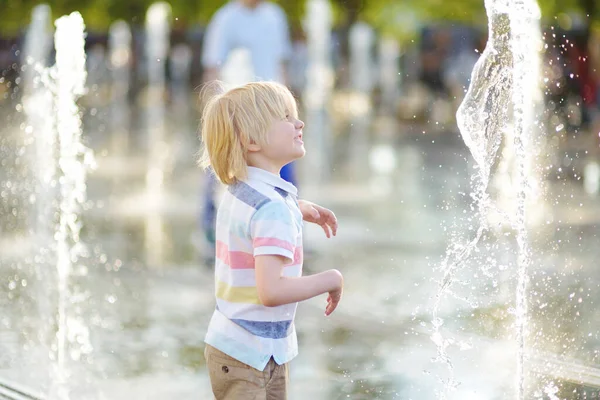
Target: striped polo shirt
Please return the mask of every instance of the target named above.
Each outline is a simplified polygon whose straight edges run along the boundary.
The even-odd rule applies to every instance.
[[[259,300],[255,277],[255,257],[261,255],[282,255],[288,260],[282,274],[287,277],[299,277],[302,273],[303,254],[302,241],[302,215],[297,202],[297,188],[274,174],[258,168],[248,167],[248,178],[229,186],[222,199],[217,213],[215,279],[216,307],[208,327],[205,342],[232,357],[258,370],[263,370],[271,357],[280,365],[288,362],[297,355],[297,340],[294,322],[297,303],[273,307],[264,307]]]

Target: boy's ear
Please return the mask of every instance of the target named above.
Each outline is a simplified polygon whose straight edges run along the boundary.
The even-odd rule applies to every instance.
[[[261,146],[253,140],[251,139],[249,144],[247,150],[251,152],[257,152],[261,150]]]

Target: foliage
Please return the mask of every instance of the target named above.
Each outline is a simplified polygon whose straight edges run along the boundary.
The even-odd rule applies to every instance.
[[[350,14],[353,7],[360,10],[360,17],[373,25],[383,32],[395,36],[400,39],[409,39],[413,37],[420,26],[427,23],[462,23],[482,27],[487,26],[487,18],[483,0],[460,0],[456,1],[438,0],[407,0],[401,1],[379,0],[332,0],[342,7],[351,3],[349,10]],[[600,25],[600,5],[596,4],[599,0],[538,0],[542,14],[543,23],[547,25],[560,25],[564,28],[570,28],[574,23],[569,14],[581,15],[581,20],[585,20],[588,12],[592,22]]]
[[[479,25],[486,25],[484,0],[460,0],[456,1],[438,0],[330,0],[334,10],[335,20],[339,25],[346,26],[357,19],[363,19],[372,24],[379,30],[401,38],[409,38],[421,23],[431,21],[451,21]],[[48,0],[47,3],[51,6],[54,19],[77,10],[81,12],[89,30],[106,31],[112,22],[118,19],[123,19],[134,25],[142,25],[146,9],[156,0]],[[194,24],[205,24],[219,7],[226,3],[226,0],[170,0],[175,24],[184,27]],[[4,36],[20,34],[30,21],[32,8],[42,2],[38,0],[0,0],[0,10],[2,10],[2,24],[0,24],[0,35]],[[596,0],[539,0],[546,22],[552,24],[556,16],[573,11],[586,12],[592,11],[591,19],[600,23],[600,6],[596,6]],[[289,16],[292,27],[296,29],[301,26],[306,0],[276,0],[285,10]]]
[[[106,31],[112,22],[122,19],[133,25],[143,26],[146,9],[157,0],[49,0],[45,3],[51,6],[53,19],[77,10],[82,14],[88,30]],[[199,1],[181,0],[169,0],[172,10],[172,16],[175,25],[188,26],[195,24],[206,24],[217,9],[225,4],[228,0],[203,0]],[[39,0],[0,0],[0,10],[2,10],[2,24],[0,24],[0,35],[4,36],[17,34],[25,30],[31,18],[31,12],[35,6],[44,2]],[[299,26],[304,10],[304,3],[296,0],[279,0],[275,2],[280,4],[290,18],[291,24],[295,29]]]

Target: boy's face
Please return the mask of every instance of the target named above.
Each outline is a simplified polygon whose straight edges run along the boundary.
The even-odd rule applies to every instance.
[[[302,130],[304,126],[303,121],[299,120],[290,112],[283,118],[274,121],[267,133],[268,144],[262,146],[262,151],[265,157],[277,164],[285,165],[304,156],[305,152],[304,144],[302,138]]]

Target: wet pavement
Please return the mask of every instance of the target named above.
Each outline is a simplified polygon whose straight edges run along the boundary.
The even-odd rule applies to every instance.
[[[291,399],[435,399],[444,389],[444,381],[452,375],[461,384],[448,394],[451,399],[515,399],[517,353],[512,313],[516,280],[516,244],[513,230],[500,224],[484,238],[478,250],[457,274],[452,296],[444,298],[441,307],[445,335],[453,340],[448,349],[453,368],[432,361],[438,349],[431,339],[431,308],[442,272],[438,268],[451,241],[463,242],[474,234],[470,196],[472,167],[469,155],[456,134],[431,137],[393,124],[365,137],[372,152],[341,151],[353,143],[343,134],[336,135],[331,180],[322,184],[311,178],[309,155],[302,165],[301,196],[335,210],[340,225],[338,237],[327,240],[318,226],[306,226],[306,273],[337,267],[345,276],[345,291],[341,305],[331,317],[323,317],[325,297],[301,303],[297,318],[300,354],[291,364]],[[71,284],[73,305],[67,311],[81,327],[69,348],[69,360],[64,364],[72,399],[210,399],[210,391],[203,355],[203,336],[214,306],[211,268],[203,264],[203,248],[197,228],[202,173],[193,165],[194,139],[191,135],[180,142],[171,142],[171,152],[177,153],[159,192],[148,193],[145,184],[147,162],[139,150],[119,155],[97,149],[98,169],[88,177],[88,204],[83,214],[84,230],[82,236],[89,249],[89,257],[77,265]],[[547,179],[545,197],[531,207],[533,217],[529,229],[532,257],[529,288],[530,332],[527,349],[528,398],[585,398],[576,393],[587,391],[589,397],[600,388],[600,276],[598,272],[600,220],[600,200],[584,194],[580,183],[572,179]],[[43,346],[54,333],[51,310],[56,298],[49,261],[35,264],[29,259],[40,252],[24,238],[18,240],[5,228],[2,241],[0,301],[0,377],[46,391],[54,363]]]

